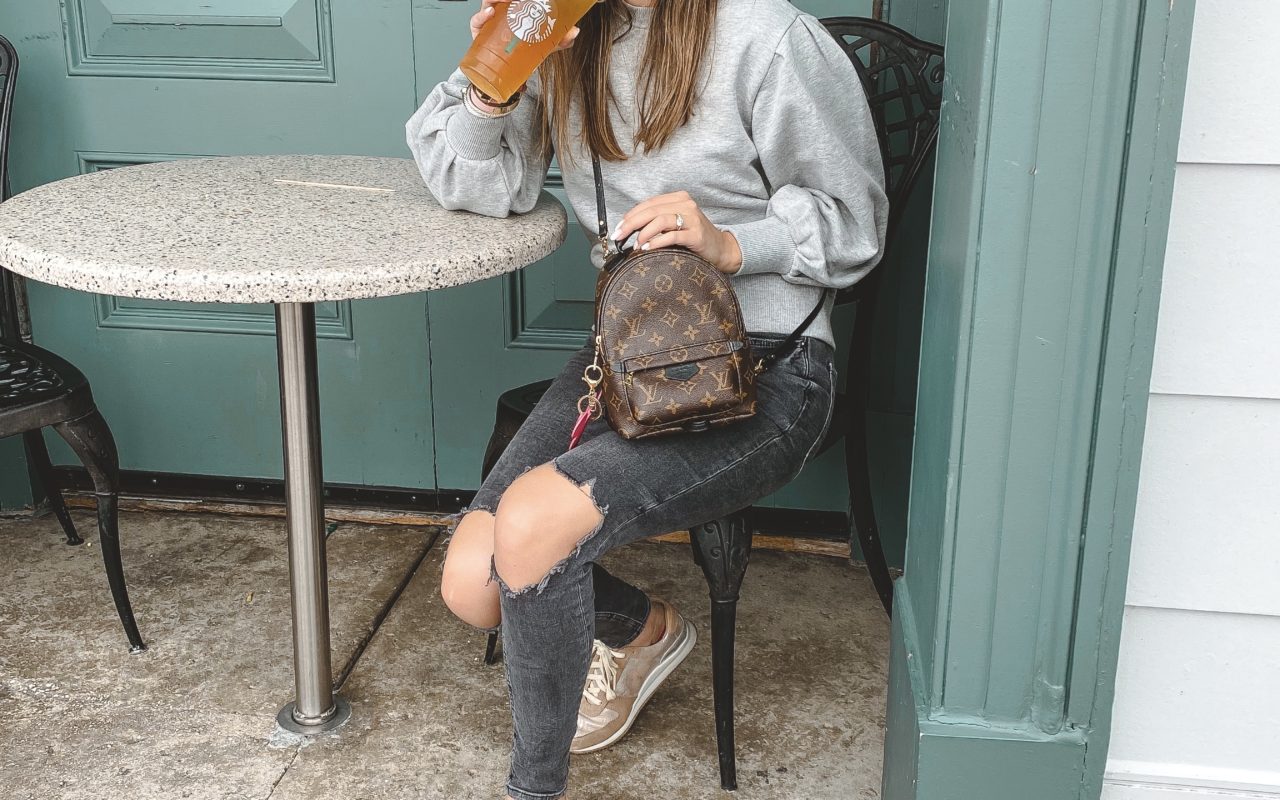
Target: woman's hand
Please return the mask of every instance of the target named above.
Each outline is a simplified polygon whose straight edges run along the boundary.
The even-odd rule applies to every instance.
[[[499,3],[504,6],[508,5],[509,0],[482,0],[482,8],[470,19],[470,29],[473,40],[477,37],[481,29],[496,13],[494,6]],[[572,45],[579,33],[579,27],[573,26],[555,49],[557,50],[564,49]]]
[[[612,235],[613,240],[624,241],[633,231],[638,231],[636,247],[645,251],[676,245],[685,247],[702,257],[723,273],[733,274],[741,267],[742,255],[737,239],[729,232],[721,230],[710,222],[687,192],[681,191],[650,198],[631,209],[618,224]]]

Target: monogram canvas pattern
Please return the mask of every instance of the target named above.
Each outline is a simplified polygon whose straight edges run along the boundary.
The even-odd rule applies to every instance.
[[[602,387],[604,407],[612,427],[627,439],[686,430],[690,423],[720,424],[749,416],[755,412],[755,385],[751,358],[736,297],[727,278],[695,254],[679,247],[646,253],[632,252],[619,263],[606,265],[597,282],[596,326],[604,375]]]

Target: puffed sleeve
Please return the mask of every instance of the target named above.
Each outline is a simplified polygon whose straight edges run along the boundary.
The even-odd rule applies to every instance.
[[[815,18],[804,14],[794,21],[780,41],[752,107],[751,127],[761,169],[772,191],[764,220],[726,226],[738,240],[744,258],[738,274],[777,273],[791,283],[841,288],[857,283],[879,260],[883,251],[888,213],[882,162],[873,122],[858,75],[846,54]]]
[[[469,82],[459,70],[448,79],[437,85],[406,124],[407,143],[426,185],[441,205],[450,210],[465,210],[496,217],[529,211],[535,205],[546,176],[549,160],[544,157],[538,142],[541,113],[539,108],[537,76],[530,80],[519,104],[513,112],[503,117],[485,118],[471,111],[464,105],[463,96]]]

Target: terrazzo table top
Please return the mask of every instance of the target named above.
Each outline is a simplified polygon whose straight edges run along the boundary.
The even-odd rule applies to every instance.
[[[564,240],[567,221],[563,205],[544,192],[532,212],[501,219],[443,209],[428,192],[412,160],[353,156],[253,156],[185,159],[94,172],[37,187],[0,204],[0,264],[26,277],[64,287],[117,296],[196,302],[313,302],[387,296],[466,284],[518,269],[551,254]]]

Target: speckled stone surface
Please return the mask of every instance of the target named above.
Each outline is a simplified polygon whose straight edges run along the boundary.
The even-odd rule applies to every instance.
[[[443,209],[429,193],[411,159],[310,155],[232,157],[168,161],[95,172],[40,186],[0,204],[0,265],[33,279],[60,286],[111,295],[192,302],[313,302],[386,296],[462,285],[512,271],[552,253],[564,240],[567,218],[563,205],[545,192],[531,213],[500,219]]]

